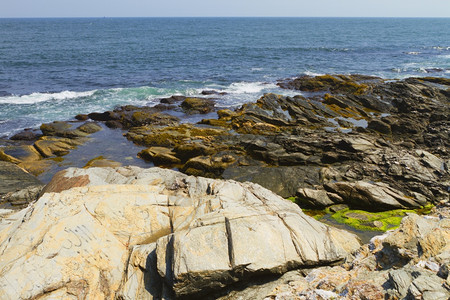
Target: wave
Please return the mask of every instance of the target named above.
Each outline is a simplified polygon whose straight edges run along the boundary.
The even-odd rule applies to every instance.
[[[270,89],[277,88],[276,84],[272,83],[262,82],[235,82],[237,83],[232,83],[229,87],[224,90],[224,92],[231,94],[254,94],[263,92],[265,90]]]
[[[326,74],[323,73],[319,73],[311,71],[306,71],[302,73],[304,74],[303,75],[311,76],[315,77],[313,76],[321,76]]]
[[[0,97],[0,104],[32,104],[49,101],[55,100],[59,101],[60,100],[72,99],[76,98],[92,96],[97,90],[81,92],[68,91],[64,91],[57,93],[33,93],[28,95],[16,96],[14,95],[10,96]]]
[[[433,48],[431,49],[438,50],[443,50],[450,51],[450,46],[434,46],[430,48]]]

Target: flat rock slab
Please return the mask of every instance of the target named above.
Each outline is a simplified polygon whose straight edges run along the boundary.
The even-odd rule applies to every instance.
[[[34,176],[25,171],[21,168],[12,163],[0,161],[0,196],[8,193],[18,191],[27,187],[32,186],[41,185],[42,183]]]
[[[187,176],[178,172],[157,168],[118,167],[112,168],[68,169],[57,174],[43,192],[43,196],[29,207],[9,217],[7,221],[0,223],[0,295],[13,299],[26,298],[57,299],[80,295],[90,299],[170,299],[181,297],[198,298],[237,282],[242,282],[269,274],[282,274],[290,270],[336,263],[360,247],[360,242],[353,234],[329,227],[305,215],[298,206],[255,184]]]

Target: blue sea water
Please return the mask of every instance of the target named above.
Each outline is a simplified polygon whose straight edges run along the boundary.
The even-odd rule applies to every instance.
[[[450,18],[436,19],[352,18],[77,18],[73,19],[0,19],[0,136],[9,136],[25,127],[37,127],[43,122],[72,119],[76,114],[107,110],[123,104],[152,105],[159,103],[157,99],[175,94],[186,95],[199,95],[202,90],[226,91],[228,95],[218,96],[217,107],[234,107],[256,99],[266,92],[281,92],[276,85],[277,80],[308,74],[342,74],[357,73],[392,78],[415,76],[450,77]]]

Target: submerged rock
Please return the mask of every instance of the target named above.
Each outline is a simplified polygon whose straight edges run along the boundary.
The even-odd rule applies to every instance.
[[[157,168],[145,169],[129,167],[113,169],[109,168],[70,169],[60,172],[44,190],[43,195],[36,203],[14,215],[9,216],[7,222],[0,224],[0,250],[2,254],[0,265],[0,294],[10,298],[31,298],[35,297],[62,298],[75,294],[91,298],[113,299],[117,297],[130,298],[147,298],[202,297],[238,282],[245,282],[269,274],[280,275],[290,270],[332,264],[342,260],[360,246],[358,239],[352,234],[329,227],[303,214],[299,207],[255,184],[190,177],[177,172]]]

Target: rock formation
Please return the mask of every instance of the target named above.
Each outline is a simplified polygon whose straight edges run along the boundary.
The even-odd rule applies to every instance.
[[[137,299],[201,297],[216,293],[230,286],[255,279],[281,275],[287,271],[335,264],[342,261],[360,246],[359,240],[350,233],[327,226],[303,214],[298,206],[255,184],[192,177],[174,171],[155,168],[120,167],[115,169],[110,168],[68,169],[57,174],[44,189],[39,200],[20,212],[9,216],[0,223],[0,294],[7,298],[42,299],[68,298]]]

